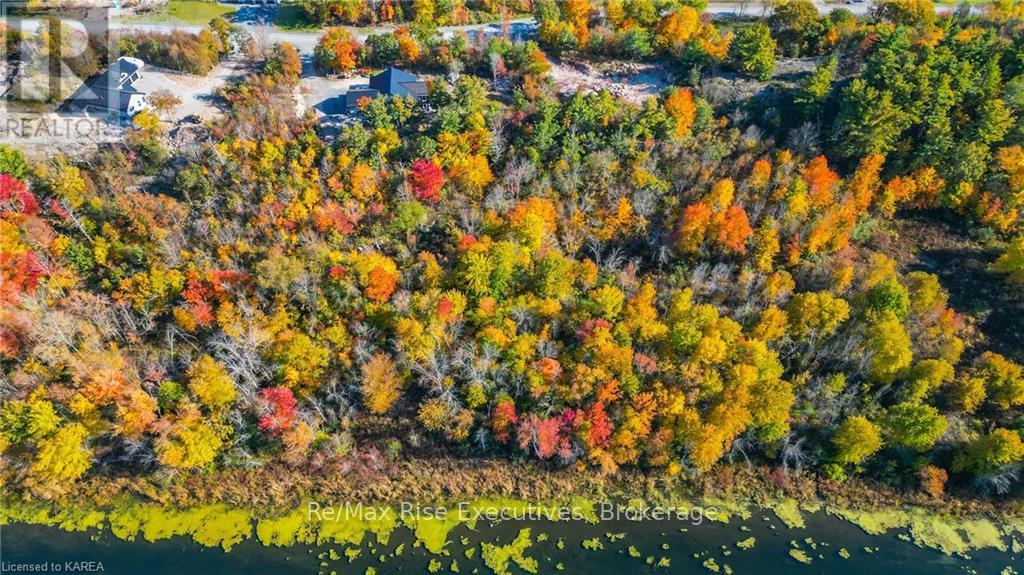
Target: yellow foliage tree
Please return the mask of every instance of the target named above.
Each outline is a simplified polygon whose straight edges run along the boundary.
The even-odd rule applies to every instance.
[[[75,482],[90,468],[92,452],[84,445],[89,432],[81,424],[73,423],[61,428],[48,438],[41,441],[38,446],[38,451],[29,468],[29,484],[33,491],[44,496],[60,495],[67,492]]]
[[[401,381],[395,369],[393,361],[386,353],[376,353],[362,367],[362,381],[363,403],[370,412],[376,414],[386,413],[401,395]]]
[[[231,403],[236,398],[236,391],[232,377],[220,363],[208,355],[203,355],[193,364],[188,373],[188,387],[200,403],[213,411],[219,411]]]

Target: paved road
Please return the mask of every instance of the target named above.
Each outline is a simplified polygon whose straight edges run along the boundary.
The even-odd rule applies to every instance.
[[[301,52],[312,53],[319,36],[319,31],[290,31],[266,25],[272,18],[271,8],[264,6],[250,6],[242,5],[236,18],[241,20],[238,24],[265,38],[269,43],[289,42]],[[714,16],[742,15],[754,17],[768,15],[763,2],[752,0],[748,2],[710,2],[706,11]],[[114,30],[129,30],[143,32],[169,32],[175,30],[194,32],[202,30],[204,26],[115,21],[110,24]],[[867,15],[873,6],[870,0],[846,4],[814,2],[823,15],[838,7],[843,7],[860,16]],[[472,25],[439,27],[440,34],[452,34],[460,31],[470,33],[480,30],[488,30],[498,33],[501,24],[476,24]],[[8,19],[7,25],[29,32],[37,30],[40,23],[39,19]],[[512,20],[513,31],[527,36],[535,26],[533,18]],[[360,40],[365,40],[368,33],[384,32],[391,28],[377,27],[367,32],[366,28],[352,28],[354,35]],[[941,5],[939,11],[948,11],[955,8]]]
[[[249,20],[237,23],[256,35],[264,37],[272,43],[290,43],[301,52],[312,52],[320,36],[319,31],[292,31],[280,29],[263,23],[258,20]],[[110,29],[128,31],[165,33],[177,30],[196,33],[207,27],[196,25],[139,22],[135,21],[115,21],[110,22]],[[30,33],[36,33],[42,20],[31,18],[0,18],[0,24],[6,24],[8,27]],[[470,25],[438,27],[440,34],[453,34],[459,32],[473,33],[479,30],[492,29],[496,33],[500,30],[501,24],[476,24]],[[535,26],[532,18],[510,20],[513,30],[525,34]],[[355,37],[361,41],[365,40],[368,34],[389,31],[394,28],[379,27],[375,28],[351,28]]]
[[[757,0],[750,0],[746,2],[710,2],[705,11],[715,16],[739,15],[757,17],[770,15],[770,9],[765,7],[765,3]],[[826,14],[835,8],[842,7],[846,8],[856,15],[861,16],[867,15],[872,7],[872,3],[868,1],[846,3],[839,3],[815,1],[815,5],[821,14]]]

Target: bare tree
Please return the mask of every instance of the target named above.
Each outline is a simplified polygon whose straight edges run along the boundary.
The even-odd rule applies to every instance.
[[[260,24],[251,28],[252,45],[255,57],[261,59],[265,59],[272,53],[275,43],[271,34],[269,27],[264,24]]]
[[[800,471],[807,462],[808,456],[803,447],[804,438],[800,437],[798,439],[794,433],[790,433],[784,439],[780,451],[780,457],[783,468],[787,472],[791,470]]]
[[[974,480],[975,487],[983,493],[999,495],[1003,495],[1009,492],[1015,482],[1019,479],[1020,471],[1020,466],[1008,466],[999,470],[981,476]]]
[[[154,110],[161,119],[165,119],[170,116],[173,112],[182,102],[180,98],[168,89],[160,89],[151,93],[147,99],[152,106]]]
[[[372,24],[377,24],[379,16],[379,9],[384,0],[366,0],[367,5],[370,15],[370,20]]]
[[[222,332],[215,335],[208,344],[215,357],[235,379],[243,404],[253,405],[261,383],[269,380],[271,375],[270,367],[263,361],[260,351],[266,344],[263,332],[251,326],[235,337]]]

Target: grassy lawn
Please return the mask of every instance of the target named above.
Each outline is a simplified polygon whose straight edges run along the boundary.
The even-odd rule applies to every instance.
[[[303,31],[317,30],[321,27],[310,20],[304,10],[298,4],[292,3],[283,3],[277,7],[273,25],[284,30]]]
[[[124,20],[132,22],[171,23],[194,25],[206,25],[211,20],[219,16],[226,16],[234,12],[237,8],[220,5],[212,1],[192,0],[170,0],[167,5],[157,10],[128,17]]]

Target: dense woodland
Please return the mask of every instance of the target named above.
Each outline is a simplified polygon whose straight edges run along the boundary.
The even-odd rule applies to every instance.
[[[964,219],[1010,246],[995,266],[1011,281],[1024,277],[1020,206],[1024,198],[1024,15],[1019,5],[998,4],[981,14],[937,17],[927,2],[887,2],[870,20],[812,13],[795,0],[766,22],[722,33],[690,6],[609,0],[603,21],[585,0],[536,4],[545,51],[664,58],[695,71],[696,82],[633,107],[605,93],[554,97],[542,48],[498,39],[485,46],[422,41],[405,29],[359,44],[340,29],[326,32],[316,59],[339,72],[376,61],[464,62],[466,71],[453,83],[435,79],[424,107],[398,98],[365,101],[357,123],[328,143],[317,134],[315,117],[293,118],[299,58],[290,46],[277,46],[251,75],[220,94],[229,112],[205,140],[183,148],[169,147],[155,114],[140,113],[126,142],[86,160],[31,163],[12,148],[0,147],[0,445],[3,483],[35,497],[60,497],[88,477],[119,476],[160,483],[223,469],[278,465],[317,471],[371,449],[392,457],[514,458],[598,470],[641,469],[653,476],[706,473],[717,465],[763,464],[840,483],[854,475],[942,497],[947,484],[960,495],[1013,493],[1024,456],[1024,373],[1018,361],[979,348],[971,320],[952,309],[935,275],[900,272],[892,259],[869,248],[871,235],[902,210],[940,209]],[[816,56],[822,64],[795,87],[770,84],[735,113],[722,117],[700,93],[700,76],[721,67],[762,78],[765,61],[785,56]],[[610,50],[629,36],[648,35],[652,52]]]

